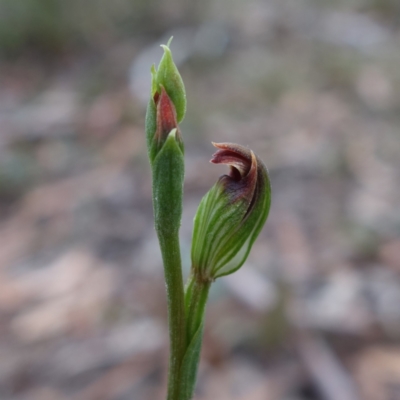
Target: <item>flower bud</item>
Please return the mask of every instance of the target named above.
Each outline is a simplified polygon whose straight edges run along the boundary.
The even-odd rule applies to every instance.
[[[175,137],[183,153],[183,144],[179,129],[178,124],[184,117],[186,109],[186,97],[184,85],[180,75],[173,61],[171,52],[169,46],[171,38],[167,45],[162,45],[164,52],[157,71],[153,65],[151,70],[152,76],[152,89],[146,115],[146,130],[147,144],[150,161],[152,163],[164,144],[170,132],[174,129],[176,129]]]
[[[186,104],[185,92],[182,80],[172,58],[168,44],[164,49],[164,53],[157,70],[152,66],[152,89],[146,115],[146,134],[148,151],[153,177],[153,203],[156,229],[160,237],[165,237],[176,234],[179,230],[182,212],[182,204],[184,169],[183,143],[178,125],[178,122],[182,120],[185,112]]]
[[[267,169],[259,158],[250,150],[245,147],[231,143],[212,143],[219,149],[213,156],[211,162],[217,164],[226,164],[230,166],[230,174],[221,176],[217,182],[201,201],[194,220],[194,230],[192,244],[192,265],[193,273],[205,280],[212,280],[232,273],[242,266],[246,259],[254,242],[261,230],[268,216],[271,198],[271,189]]]

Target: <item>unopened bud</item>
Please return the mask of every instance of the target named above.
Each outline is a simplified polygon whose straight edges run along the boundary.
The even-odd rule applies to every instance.
[[[186,107],[186,97],[185,90],[182,79],[173,61],[171,52],[169,48],[170,39],[168,45],[162,45],[164,52],[157,71],[153,64],[151,71],[152,75],[152,88],[146,116],[146,130],[147,144],[150,161],[152,163],[164,144],[170,132],[174,129],[176,129],[175,137],[183,153],[183,143],[178,125],[185,115]]]

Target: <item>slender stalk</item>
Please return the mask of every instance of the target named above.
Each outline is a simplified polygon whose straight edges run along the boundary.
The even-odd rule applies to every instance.
[[[159,241],[163,259],[166,284],[168,309],[168,315],[170,342],[170,352],[168,382],[168,389],[167,400],[179,400],[179,389],[181,372],[180,368],[186,349],[186,332],[183,283],[180,250],[178,234],[172,235],[158,232]]]

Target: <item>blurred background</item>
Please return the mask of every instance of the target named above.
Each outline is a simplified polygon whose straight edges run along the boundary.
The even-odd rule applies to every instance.
[[[245,265],[235,274],[217,281],[211,290],[196,400],[400,400],[400,1],[396,0],[206,0],[199,2],[179,0],[154,1],[146,0],[0,0],[0,396],[1,400],[163,400],[168,350],[163,272],[152,217],[150,172],[144,142],[144,114],[149,92],[151,63],[160,61],[163,44],[173,35],[172,49],[186,85],[189,107],[181,127],[186,147],[185,203],[181,235],[185,275],[189,271],[192,219],[201,198],[226,168],[207,163],[214,151],[210,141],[232,141],[252,147],[269,167],[274,192],[270,217]]]

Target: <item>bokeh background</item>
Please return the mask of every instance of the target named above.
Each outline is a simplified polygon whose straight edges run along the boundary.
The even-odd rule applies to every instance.
[[[144,142],[144,112],[149,93],[150,66],[162,56],[160,45],[173,35],[172,49],[186,85],[189,110],[181,126],[186,146],[185,202],[181,235],[185,275],[189,271],[192,220],[200,199],[226,168],[207,163],[214,150],[210,141],[232,141],[252,147],[269,167],[274,192],[270,217],[243,269],[216,282],[211,291],[196,400],[400,400],[400,2],[396,0],[206,0],[202,1],[100,0],[0,0],[0,399],[5,400],[163,400],[168,349],[163,272],[152,219],[150,172]]]

